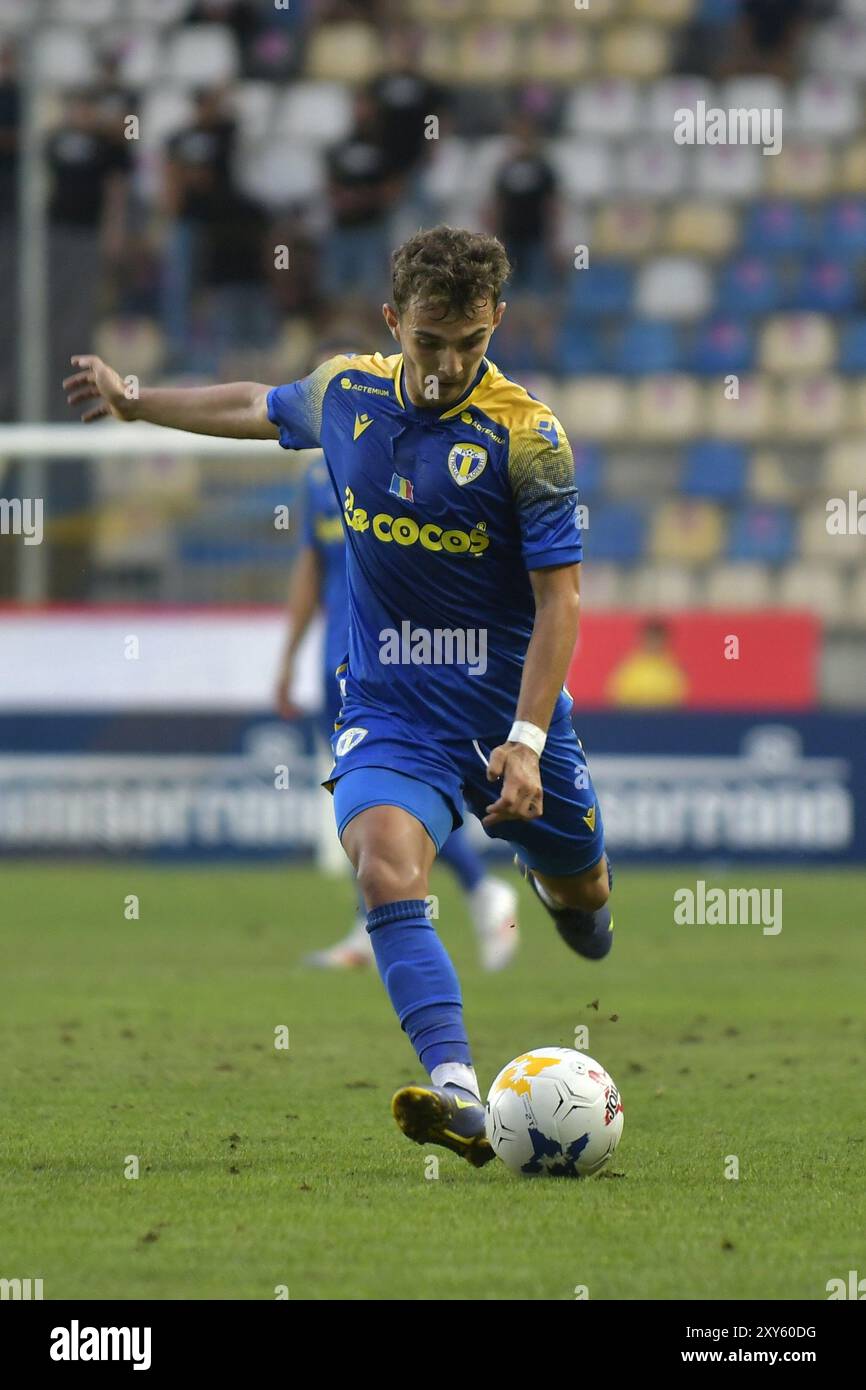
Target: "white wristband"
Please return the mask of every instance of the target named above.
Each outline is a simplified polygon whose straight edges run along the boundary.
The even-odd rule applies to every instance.
[[[540,757],[545,746],[547,735],[541,728],[527,721],[517,720],[513,724],[507,739],[508,742],[516,742],[524,744],[529,747]]]

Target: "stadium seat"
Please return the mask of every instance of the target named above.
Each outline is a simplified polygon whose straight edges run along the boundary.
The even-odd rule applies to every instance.
[[[864,481],[864,460],[866,460],[866,433],[837,438],[828,447],[824,456],[822,483],[824,488],[834,495],[842,495],[850,489],[863,489]]]
[[[651,20],[660,24],[679,25],[685,24],[693,17],[696,0],[628,0],[627,13],[639,19]]]
[[[778,412],[775,392],[770,379],[752,373],[739,379],[737,397],[731,398],[724,389],[724,379],[718,382],[708,381],[706,391],[706,428],[708,433],[723,440],[756,441],[765,438],[777,424]]]
[[[744,447],[735,442],[707,439],[694,442],[687,448],[679,489],[685,496],[729,503],[740,500],[744,493],[748,463],[748,453]]]
[[[53,13],[51,17],[61,23],[101,26],[112,22],[118,15],[118,0],[54,0],[52,7]]]
[[[841,158],[841,165],[838,177],[839,191],[844,194],[851,195],[861,195],[866,193],[866,139],[859,139],[848,146]]]
[[[123,0],[124,14],[128,13],[133,21],[154,25],[170,26],[186,18],[193,8],[195,0]]]
[[[780,575],[776,600],[783,608],[799,609],[814,613],[829,627],[838,627],[846,624],[848,620],[846,601],[848,585],[840,572],[830,568],[795,562],[785,567]]]
[[[299,81],[288,86],[284,96],[279,102],[274,118],[273,134],[322,148],[335,144],[348,136],[352,127],[352,109],[350,92],[344,84],[337,82],[315,81]]]
[[[764,168],[764,177],[767,194],[773,197],[815,200],[825,198],[835,191],[837,168],[836,156],[828,146],[798,141],[786,142],[776,156],[761,157]]]
[[[600,332],[593,324],[566,316],[558,332],[554,353],[554,362],[561,372],[575,375],[603,371],[606,365],[605,355]]]
[[[619,264],[591,260],[586,269],[574,271],[569,278],[567,289],[568,301],[567,312],[586,318],[599,318],[604,316],[625,314],[630,307],[633,291],[633,278],[629,269]]]
[[[531,29],[524,53],[518,57],[519,75],[521,79],[543,83],[569,83],[594,71],[594,37],[582,27],[571,25],[556,25],[546,24]]]
[[[704,375],[750,372],[754,364],[755,351],[753,329],[748,321],[726,317],[718,318],[696,326],[693,342],[687,356],[687,365],[691,370]]]
[[[498,84],[518,80],[521,57],[514,27],[503,23],[491,22],[487,24],[473,24],[458,31],[453,52],[453,81],[473,85]]]
[[[303,204],[323,193],[325,175],[319,151],[298,143],[293,149],[291,159],[286,159],[285,139],[271,140],[240,165],[238,176],[239,187],[250,196],[270,207],[282,209],[286,204]]]
[[[825,375],[790,380],[783,383],[779,400],[780,405],[779,432],[787,439],[821,440],[831,438],[842,430],[846,424],[847,399],[844,385],[838,377]]]
[[[580,442],[572,442],[575,471],[575,481],[578,488],[580,499],[588,503],[599,496],[602,484],[604,461],[603,452],[596,446]]]
[[[477,9],[471,0],[409,0],[408,9],[413,18],[431,25],[468,20]]]
[[[778,269],[773,261],[764,257],[752,256],[740,256],[722,268],[718,284],[717,307],[720,312],[737,315],[762,315],[772,312],[781,306],[782,294]]]
[[[727,559],[735,561],[750,561],[771,564],[780,564],[790,559],[794,552],[795,532],[794,515],[789,509],[754,503],[749,503],[735,511],[731,517],[727,555]]]
[[[67,90],[83,87],[94,80],[96,68],[90,38],[85,30],[78,27],[45,27],[35,35],[33,52],[36,75],[44,86]]]
[[[834,366],[837,346],[833,323],[828,317],[818,314],[786,314],[768,318],[761,331],[759,351],[759,364],[762,370],[791,375],[822,372]]]
[[[699,0],[696,18],[701,23],[711,25],[725,25],[734,21],[738,16],[741,0]]]
[[[708,108],[715,105],[715,86],[709,79],[699,76],[677,75],[664,77],[650,84],[646,113],[646,130],[652,134],[671,140],[676,124],[676,112],[682,109],[695,109],[699,101],[705,102]]]
[[[635,298],[635,311],[645,318],[656,319],[690,320],[702,317],[709,310],[712,299],[712,279],[707,267],[695,258],[662,257],[648,261],[641,269],[638,277]]]
[[[757,197],[761,191],[766,174],[765,165],[769,162],[756,147],[749,145],[708,145],[688,152],[694,155],[693,164],[694,192],[703,197],[737,200],[744,200]]]
[[[851,257],[858,258],[866,256],[866,199],[847,198],[830,203],[823,208],[821,214],[820,241],[824,254],[831,258]]]
[[[192,88],[228,83],[237,76],[240,68],[240,58],[237,41],[229,27],[219,24],[195,24],[180,28],[166,39],[164,64],[167,80]]]
[[[854,432],[860,432],[866,429],[866,375],[856,377],[846,383],[847,407],[845,415],[844,428]]]
[[[611,357],[610,366],[615,371],[630,375],[677,371],[682,364],[680,360],[681,355],[677,331],[671,323],[640,319],[630,320],[620,329]]]
[[[775,199],[771,200],[761,200],[751,207],[747,214],[743,231],[743,248],[746,252],[760,256],[805,252],[812,245],[813,233],[809,216],[805,208],[795,201]]]
[[[770,571],[762,564],[741,562],[732,564],[721,563],[710,569],[707,582],[704,601],[709,608],[719,610],[765,608],[771,606],[773,599],[773,583]]]
[[[142,93],[140,130],[142,148],[146,150],[162,151],[167,139],[194,119],[194,108],[190,93],[177,86],[169,87],[160,85],[151,87]]]
[[[856,83],[849,78],[840,78],[826,73],[805,78],[797,88],[793,105],[793,117],[790,128],[805,137],[813,139],[843,140],[855,135],[861,124],[861,103]]]
[[[626,581],[626,574],[618,565],[602,561],[584,566],[581,582],[581,599],[586,602],[588,609],[594,613],[601,610],[615,608],[620,604],[622,592]],[[588,550],[594,538],[590,536],[594,518],[590,513],[590,525],[583,539]],[[596,553],[593,549],[593,561]]]
[[[563,132],[581,136],[605,139],[625,139],[635,135],[642,129],[643,112],[637,82],[624,78],[592,79],[577,86],[566,105],[562,121]]]
[[[626,564],[636,561],[643,553],[646,531],[646,513],[644,508],[636,504],[617,504],[604,503],[591,506],[589,527],[584,534],[584,549],[592,563],[604,561]]]
[[[833,76],[849,76],[860,79],[866,77],[866,19],[847,19],[843,17],[825,23],[818,27],[810,38],[807,54],[808,65],[813,71],[825,72]]]
[[[611,194],[619,183],[617,160],[609,145],[602,142],[558,138],[549,143],[548,152],[558,177],[561,190],[565,197],[582,200],[603,198]]]
[[[93,351],[107,361],[121,364],[124,376],[131,374],[142,380],[152,380],[160,374],[165,358],[165,344],[161,330],[154,320],[148,318],[118,315],[104,320],[97,326],[93,338]]]
[[[812,493],[818,481],[813,453],[811,449],[802,454],[769,448],[757,451],[753,457],[749,477],[748,491],[751,498],[756,501],[795,505]]]
[[[695,378],[683,374],[670,374],[640,378],[634,389],[633,434],[650,442],[672,443],[695,437],[703,429],[703,395]]]
[[[607,202],[599,209],[593,228],[591,241],[587,242],[597,254],[605,258],[621,258],[630,259],[648,256],[656,247],[659,227],[658,213],[649,201],[628,200],[624,202]]]
[[[151,88],[162,80],[164,65],[162,36],[158,30],[142,27],[136,30],[124,29],[124,40],[118,55],[117,81],[125,87],[144,90],[148,95]]]
[[[631,406],[631,398],[627,386],[620,378],[609,376],[588,376],[572,380],[563,388],[560,400],[560,417],[572,443],[576,441],[603,441],[622,437],[627,428]]]
[[[772,110],[786,107],[788,96],[784,85],[779,79],[764,73],[750,73],[752,74],[732,77],[721,83],[718,92],[717,105],[726,111],[744,109]]]
[[[857,278],[851,266],[842,260],[823,258],[817,261],[807,257],[798,268],[793,278],[789,296],[790,307],[836,315],[849,311],[856,307],[859,298]]]
[[[660,26],[632,21],[610,25],[602,35],[599,46],[599,69],[609,75],[636,79],[646,81],[661,76],[670,64],[671,40],[667,31]]]
[[[688,200],[679,202],[671,209],[663,234],[663,249],[671,254],[704,258],[719,258],[730,254],[738,240],[738,223],[736,211],[725,204],[708,200]]]
[[[544,11],[543,0],[482,0],[477,8],[492,18],[526,23],[537,22],[543,15]]]
[[[686,188],[689,174],[689,162],[688,153],[668,139],[653,137],[651,141],[641,140],[627,142],[622,162],[622,189],[629,196],[658,200],[673,199]]]
[[[634,444],[613,446],[607,451],[603,475],[603,484],[605,495],[610,501],[625,501],[644,496],[647,491],[647,479],[652,478],[652,492],[654,497],[665,497],[675,490],[680,470],[679,452],[674,448],[658,448],[650,449],[641,441]]]
[[[654,513],[649,553],[654,560],[672,562],[682,565],[705,565],[720,554],[725,532],[725,517],[721,508],[704,500],[675,499],[662,503]]]
[[[632,607],[648,610],[669,611],[694,607],[696,600],[694,571],[685,566],[666,563],[653,563],[639,565],[623,586],[621,601]]]
[[[799,526],[798,549],[803,560],[811,562],[814,571],[826,565],[853,566],[862,567],[863,548],[866,537],[849,528],[842,531],[827,528],[829,522],[832,528],[832,503],[837,501],[842,504],[847,521],[848,490],[840,491],[836,494],[813,497],[801,511]]]
[[[256,144],[274,131],[276,123],[275,118],[275,109],[276,97],[273,83],[266,81],[245,81],[236,84],[232,92],[232,105],[238,121],[238,131],[241,141],[246,145]]]
[[[381,67],[382,52],[380,35],[372,25],[357,21],[347,20],[322,23],[311,28],[308,35],[305,69],[306,76],[312,79],[347,83],[352,85],[373,79]]]

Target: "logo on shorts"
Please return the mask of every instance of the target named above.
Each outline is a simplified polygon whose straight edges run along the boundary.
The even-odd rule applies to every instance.
[[[487,450],[482,446],[469,442],[462,442],[455,445],[451,450],[448,456],[448,468],[455,482],[461,487],[475,480],[484,471],[488,458]]]
[[[354,727],[344,731],[340,736],[335,747],[335,754],[338,758],[344,755],[356,746],[368,733],[367,729],[358,727]]]
[[[594,804],[583,817],[584,822],[590,831],[590,832],[594,833],[596,828],[596,805]]]

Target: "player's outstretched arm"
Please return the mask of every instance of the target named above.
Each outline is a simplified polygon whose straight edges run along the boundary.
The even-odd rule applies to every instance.
[[[280,430],[268,419],[267,398],[270,387],[261,383],[240,382],[208,387],[143,389],[132,394],[118,373],[96,355],[79,355],[70,360],[79,369],[62,382],[70,406],[89,405],[80,417],[85,424],[109,416],[124,421],[139,420],[196,433],[242,439],[278,439]]]

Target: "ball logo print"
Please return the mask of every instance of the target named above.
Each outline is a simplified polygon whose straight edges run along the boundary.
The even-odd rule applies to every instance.
[[[361,742],[368,732],[366,728],[354,727],[342,732],[336,743],[335,750],[336,757],[342,757]]]
[[[533,1050],[516,1058],[497,1075],[487,1097],[485,1126],[487,1138],[497,1155],[515,1173],[526,1176],[587,1177],[597,1173],[608,1161],[620,1141],[623,1125],[623,1108],[619,1090],[605,1069],[595,1059],[571,1049],[553,1047]]]

